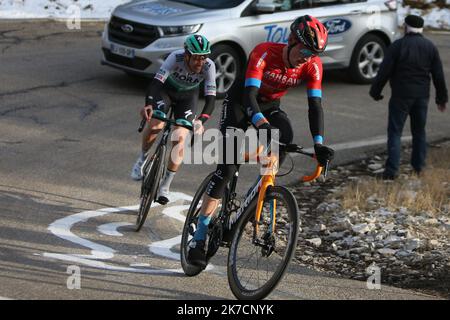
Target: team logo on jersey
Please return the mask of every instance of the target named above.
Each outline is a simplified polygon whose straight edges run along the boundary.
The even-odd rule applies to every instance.
[[[206,95],[215,95],[216,93],[216,86],[214,85],[206,85],[205,94]]]
[[[176,62],[180,62],[184,61],[184,54],[177,54],[175,58],[176,58]]]
[[[161,109],[165,105],[164,100],[160,100],[156,102],[157,108],[157,109]]]
[[[158,81],[164,82],[164,81],[166,77],[167,71],[163,69],[159,69],[158,73],[155,75],[155,79],[160,80]]]
[[[292,77],[288,76],[284,74],[273,72],[267,71],[264,73],[264,77],[269,80],[273,81],[277,83],[289,86],[295,86],[299,84],[299,79]]]
[[[315,63],[313,63],[313,66],[315,70],[315,77],[317,81],[320,81],[321,77],[319,66]]]
[[[191,110],[187,110],[186,112],[185,110],[185,119],[189,119],[187,118],[193,115],[193,114]]]
[[[210,63],[207,61],[206,61],[203,68],[205,72],[209,70],[211,67],[211,63]]]
[[[264,52],[264,53],[259,60],[256,66],[256,68],[259,68],[264,61],[265,57],[267,56],[267,52]]]
[[[172,75],[173,77],[181,81],[187,82],[193,84],[197,84],[201,81],[200,79],[196,77],[192,77],[191,75],[187,75],[182,73],[180,73],[176,71],[177,72],[173,72]]]

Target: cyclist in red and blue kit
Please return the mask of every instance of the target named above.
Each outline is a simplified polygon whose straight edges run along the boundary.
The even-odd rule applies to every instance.
[[[288,39],[288,44],[272,43],[268,42],[257,45],[250,55],[246,73],[244,86],[237,84],[231,89],[224,101],[221,122],[221,131],[224,136],[227,129],[237,129],[246,130],[251,122],[258,130],[275,128],[279,130],[281,143],[286,144],[291,143],[293,139],[293,131],[291,123],[286,113],[280,109],[280,99],[287,93],[288,89],[306,82],[309,109],[308,113],[310,129],[314,143],[314,148],[318,162],[323,165],[333,157],[333,150],[323,145],[324,128],[323,111],[321,104],[322,92],[321,86],[322,78],[322,63],[318,55],[325,50],[327,43],[327,30],[316,18],[306,15],[296,19],[290,26],[291,33]],[[211,179],[204,197],[196,231],[188,255],[188,261],[192,264],[206,268],[205,244],[206,234],[211,217],[218,205],[227,184],[240,165],[236,162],[232,164],[220,163]],[[279,161],[283,160],[282,152]],[[225,154],[222,159],[227,159]]]

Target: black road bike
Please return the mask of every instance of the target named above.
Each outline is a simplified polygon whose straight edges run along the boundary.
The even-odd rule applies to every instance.
[[[140,203],[135,226],[135,230],[139,232],[145,222],[151,207],[151,204],[156,201],[157,191],[159,188],[162,176],[166,168],[166,160],[167,144],[170,132],[173,125],[184,127],[192,131],[191,127],[181,125],[175,122],[177,121],[171,119],[173,112],[170,112],[169,118],[163,119],[157,119],[166,122],[163,130],[161,139],[156,147],[155,152],[151,155],[147,153],[146,158],[142,166],[142,171],[143,175],[140,194]],[[142,132],[147,119],[143,119],[140,124],[138,132]]]
[[[234,175],[223,194],[221,204],[213,216],[208,228],[206,254],[208,263],[220,247],[229,247],[227,270],[229,285],[234,295],[239,299],[263,299],[276,287],[284,275],[295,251],[297,243],[299,220],[298,206],[295,197],[287,188],[280,186],[275,186],[275,173],[268,165],[268,174],[260,175],[254,184],[248,191],[242,202],[237,199],[236,188],[239,172],[238,169]],[[196,229],[202,199],[210,180],[214,173],[210,173],[204,180],[198,189],[188,211],[183,230],[181,244],[181,262],[185,275],[194,276],[200,273],[203,269],[198,266],[190,264],[187,259],[188,250]],[[314,158],[315,155],[302,150],[303,148],[294,144],[284,146],[285,152],[302,154]],[[317,178],[322,172],[322,167],[318,166],[313,175],[304,177],[302,181],[311,181]],[[327,171],[328,163],[325,167],[325,175]]]

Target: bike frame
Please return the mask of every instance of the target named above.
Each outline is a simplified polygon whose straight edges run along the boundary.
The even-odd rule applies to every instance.
[[[231,215],[227,204],[236,197],[235,189],[236,189],[240,166],[238,168],[234,175],[230,185],[230,190],[226,193],[225,204],[219,215],[225,217],[225,227],[227,231],[231,231],[233,227],[239,220],[239,219],[252,202],[256,199],[256,205],[253,241],[256,241],[258,233],[259,224],[265,196],[268,188],[275,185],[277,166],[278,168],[278,157],[273,155],[260,158],[259,155],[263,149],[264,148],[259,147],[256,154],[260,163],[263,158],[265,163],[263,166],[265,170],[263,175],[260,175],[252,187],[248,190],[244,201],[237,210],[235,215]],[[276,200],[274,199],[271,203],[271,225],[269,229],[271,234],[275,231],[276,213]],[[318,165],[312,175],[302,177],[302,181],[306,182],[314,180],[321,175],[323,167]],[[295,152],[304,154],[311,157],[315,155],[302,151],[299,147]],[[244,158],[248,161],[252,156],[246,154]]]
[[[156,150],[153,154],[152,156],[157,153],[158,149],[162,146],[166,146],[170,132],[172,124],[172,121],[170,121],[170,117],[171,119],[173,113],[171,107],[171,110],[168,119],[163,119],[165,120],[157,119],[166,122],[163,131],[162,137],[156,148]],[[146,168],[150,158],[151,158],[149,154],[147,154],[147,156],[143,165],[142,168]],[[145,180],[144,178],[143,181]]]
[[[258,232],[258,223],[260,219],[265,195],[268,188],[275,185],[276,174],[274,169],[277,162],[278,158],[274,156],[270,156],[265,159],[268,161],[264,174],[259,176],[255,183],[253,185],[247,192],[246,196],[243,202],[234,215],[230,215],[227,204],[236,197],[235,189],[236,189],[240,166],[235,173],[231,182],[229,191],[226,195],[225,204],[224,208],[220,214],[225,217],[225,226],[227,231],[231,231],[245,211],[256,198],[257,202],[255,216],[255,227],[253,237],[254,242],[257,238]],[[274,199],[271,208],[271,218],[272,224],[270,230],[271,233],[275,231],[276,207],[276,202]],[[248,156],[244,157],[248,160]]]

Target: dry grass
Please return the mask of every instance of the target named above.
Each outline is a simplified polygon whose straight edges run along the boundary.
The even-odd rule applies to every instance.
[[[379,205],[392,209],[403,207],[407,208],[411,213],[419,213],[423,212],[438,213],[444,212],[446,207],[450,206],[450,144],[446,144],[439,148],[430,149],[427,161],[428,167],[420,178],[409,176],[407,178],[401,177],[393,182],[388,183],[379,179],[369,178],[353,183],[345,188],[342,194],[342,204],[345,209],[371,210],[376,205],[377,201]]]

